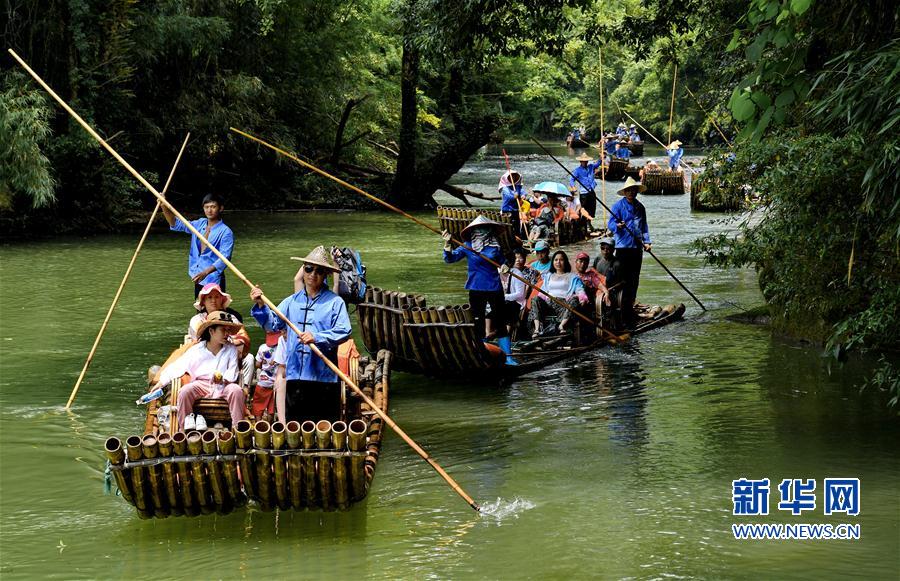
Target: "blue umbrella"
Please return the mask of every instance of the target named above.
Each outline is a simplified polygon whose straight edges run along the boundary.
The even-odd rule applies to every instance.
[[[538,184],[533,187],[533,191],[536,192],[550,194],[563,197],[573,197],[572,194],[566,186],[560,183],[556,182],[545,181]]]

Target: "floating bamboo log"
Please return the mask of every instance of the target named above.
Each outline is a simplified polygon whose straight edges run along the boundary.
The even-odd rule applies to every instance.
[[[276,455],[272,459],[274,471],[275,495],[279,508],[286,510],[290,508],[290,499],[288,488],[286,465],[285,457]],[[280,450],[284,448],[286,444],[286,438],[285,425],[281,422],[274,422],[271,429],[272,435],[272,448],[275,450]]]
[[[149,507],[146,500],[147,492],[145,488],[145,481],[144,477],[146,470],[142,467],[135,467],[131,469],[132,491],[135,506],[141,518],[150,518],[153,516],[152,503]],[[126,438],[126,454],[129,462],[136,462],[142,458],[141,437],[134,435]]]
[[[324,510],[333,510],[333,488],[331,480],[332,464],[329,457],[319,456],[317,463],[317,471],[319,484],[321,495],[321,505]],[[316,425],[316,441],[319,450],[328,450],[332,449],[332,424],[327,420],[320,420]]]
[[[350,483],[348,476],[347,458],[338,456],[333,458],[334,488],[335,501],[339,510],[345,510],[349,507],[350,491]],[[332,437],[334,449],[339,452],[345,451],[347,446],[347,440],[348,436],[347,431],[348,427],[346,423],[342,421],[336,421],[332,427]]]
[[[311,508],[315,508],[319,503],[319,497],[316,484],[316,477],[315,460],[311,454],[303,457],[302,461],[303,469],[303,480],[305,493],[306,505]],[[314,450],[316,445],[315,437],[316,433],[316,426],[314,422],[308,420],[301,423],[301,439],[302,447],[307,450]]]
[[[249,421],[245,420],[240,420],[235,428],[235,437],[238,453],[241,454],[239,462],[240,470],[240,478],[242,482],[245,493],[250,498],[257,498],[253,457],[245,453],[252,449],[252,440],[251,425]]]
[[[164,463],[162,466],[163,479],[167,503],[173,514],[178,515],[185,514],[181,505],[176,472],[176,469],[172,463]],[[159,454],[161,457],[168,458],[172,456],[173,452],[172,436],[168,433],[160,433],[157,439],[158,443]]]
[[[191,472],[187,463],[179,461],[176,465],[181,501],[185,514],[190,516],[194,516],[198,514],[198,510],[194,502],[192,491],[192,483]],[[176,432],[172,437],[173,448],[175,456],[182,457],[187,455],[187,440],[186,435],[182,432]]]
[[[228,499],[232,506],[241,506],[246,502],[246,498],[241,489],[240,481],[237,472],[237,462],[228,460],[223,462],[223,470],[227,495]],[[218,434],[218,448],[221,455],[231,455],[235,454],[236,443],[232,432],[228,431],[220,431]]]
[[[301,457],[293,455],[288,458],[288,481],[291,505],[298,510],[303,508],[303,478]],[[287,445],[289,449],[294,450],[300,449],[302,445],[302,436],[299,422],[295,421],[290,421],[285,425]]]
[[[209,482],[205,467],[204,462],[197,460],[190,461],[191,472],[195,495],[197,499],[200,510],[203,514],[209,514],[215,511],[210,498]],[[196,431],[192,431],[187,436],[187,447],[192,456],[198,456],[202,454],[202,437],[200,433]]]
[[[350,475],[352,495],[352,499],[356,501],[365,497],[366,493],[366,479],[364,466],[365,462],[365,458],[361,455],[351,457],[350,464]],[[361,452],[365,449],[367,426],[363,420],[356,419],[351,422],[348,427],[348,441],[349,449],[354,452]]]
[[[105,451],[110,464],[114,467],[119,467],[123,465],[125,461],[125,452],[120,439],[115,437],[109,437],[105,443]],[[129,483],[124,470],[112,470],[113,475],[120,493],[125,500],[134,506],[134,499],[132,493],[132,488]]]
[[[225,485],[220,462],[214,461],[206,463],[208,475],[208,479],[212,493],[213,501],[217,510],[223,514],[229,512],[229,508],[226,504]],[[212,430],[206,430],[201,437],[201,443],[204,454],[216,456],[218,451],[216,433]]]
[[[271,481],[271,460],[269,454],[255,454],[259,503],[262,510],[267,511],[273,510],[273,499]],[[269,423],[265,421],[258,421],[254,426],[253,432],[254,436],[254,445],[257,450],[266,450],[270,449],[272,441],[271,427]]]

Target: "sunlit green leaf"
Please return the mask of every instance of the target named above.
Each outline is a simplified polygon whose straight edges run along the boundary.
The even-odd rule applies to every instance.
[[[791,0],[791,11],[798,15],[802,15],[809,9],[811,5],[813,0]]]

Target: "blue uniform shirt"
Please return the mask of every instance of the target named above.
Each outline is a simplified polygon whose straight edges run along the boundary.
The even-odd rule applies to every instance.
[[[444,250],[443,256],[445,263],[454,263],[466,257],[468,273],[465,289],[475,291],[502,291],[502,286],[500,282],[499,273],[496,267],[483,259],[472,250],[469,242],[465,242],[464,246],[460,246],[452,251]],[[498,263],[502,264],[504,260],[501,249],[495,246],[489,246],[480,251],[483,255]]]
[[[570,187],[577,187],[579,192],[583,194],[588,192],[596,187],[596,181],[594,176],[596,168],[600,166],[602,160],[598,160],[592,163],[587,163],[586,167],[578,166],[572,171],[573,177],[570,177],[569,183]]]
[[[640,235],[642,243],[650,244],[651,242],[646,216],[646,208],[636,199],[633,205],[623,197],[612,206],[612,211],[608,221],[608,227],[614,234],[616,248],[643,248],[630,232]],[[622,221],[626,224],[626,229],[620,229],[616,226],[618,221]]]
[[[676,150],[667,150],[667,154],[669,158],[669,168],[672,170],[678,169],[682,157],[684,152],[683,148],[680,147]]]
[[[351,335],[351,325],[345,302],[337,295],[323,286],[315,298],[310,299],[304,289],[284,299],[278,307],[302,332],[309,331],[314,335],[316,345],[328,359],[337,364],[337,347]],[[296,334],[290,327],[265,305],[261,307],[254,305],[250,313],[258,323],[267,331],[281,331],[287,327],[286,346],[286,379],[291,380],[302,380],[324,382],[338,382],[338,377],[308,346],[300,342]]]
[[[500,191],[502,197],[501,212],[518,212],[518,205],[515,197],[517,193],[520,197],[525,195],[524,188],[520,185],[516,185],[515,190],[510,186],[504,186]]]
[[[630,159],[631,155],[631,151],[626,147],[620,147],[618,150],[614,151],[613,156],[620,159]]]
[[[633,130],[629,130],[628,136],[631,141],[635,141],[637,142],[641,141],[641,140],[640,136],[636,130],[632,129]]]
[[[189,268],[188,273],[191,278],[211,266],[215,266],[215,270],[197,283],[201,285],[212,283],[222,285],[225,264],[207,247],[200,251],[201,242],[179,219],[175,223],[170,230],[191,234],[191,242],[189,254]],[[227,258],[231,260],[234,242],[233,231],[221,221],[212,227],[207,238],[211,244]],[[206,231],[208,220],[204,217],[191,222],[192,226],[202,233]]]
[[[604,146],[605,150],[608,155],[613,156],[615,155],[615,141],[608,141]]]

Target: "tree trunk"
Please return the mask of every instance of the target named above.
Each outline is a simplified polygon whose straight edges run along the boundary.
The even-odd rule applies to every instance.
[[[417,183],[416,169],[417,161],[417,91],[419,76],[420,55],[411,37],[407,36],[404,41],[402,60],[401,85],[401,115],[396,172],[392,186],[390,196],[393,202],[403,207],[411,207],[417,205],[415,191]]]

